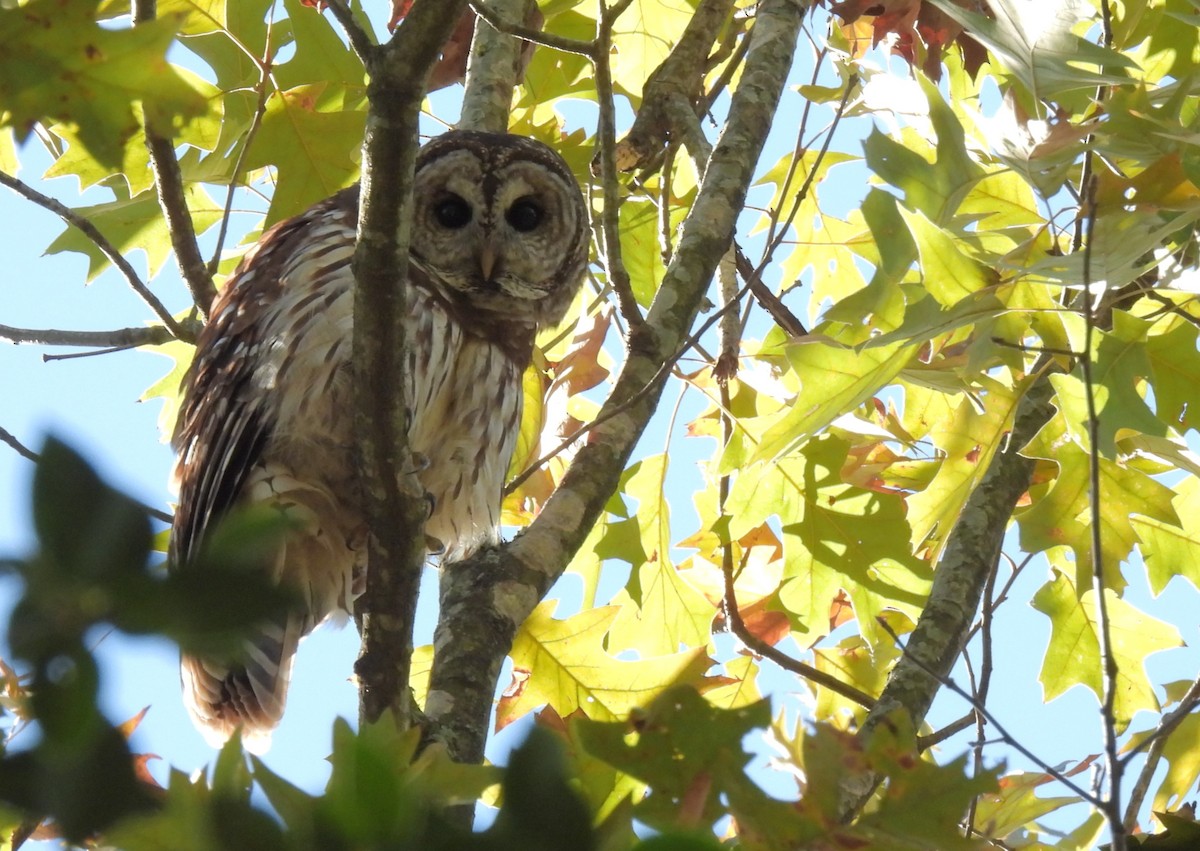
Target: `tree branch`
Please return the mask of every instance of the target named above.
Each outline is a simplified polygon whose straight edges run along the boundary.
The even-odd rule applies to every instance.
[[[514,22],[496,9],[500,4],[499,0],[488,2],[481,0],[468,0],[472,10],[495,29],[502,33],[527,42],[544,46],[564,52],[591,57],[595,56],[595,46],[593,42],[583,41],[533,29]]]
[[[327,0],[327,4],[335,18],[343,29],[352,48],[365,65],[369,62],[369,58],[376,49],[376,43],[372,32],[360,24],[346,0]]]
[[[81,231],[124,276],[132,289],[138,294],[176,338],[189,342],[195,342],[195,337],[176,320],[171,313],[141,280],[136,271],[116,247],[87,219],[58,201],[34,189],[23,181],[0,170],[0,185],[6,186],[28,200],[59,216],[63,221]]]
[[[614,95],[610,60],[611,52],[612,20],[606,12],[598,23],[594,69],[599,115],[597,134],[597,150],[592,168],[595,174],[595,161],[599,162],[599,174],[603,195],[603,204],[597,221],[593,220],[593,227],[603,248],[604,265],[609,285],[616,296],[620,313],[631,331],[645,320],[632,290],[631,281],[622,258],[619,217],[621,189],[617,176]]]
[[[491,17],[486,21],[477,19],[468,64],[462,108],[458,128],[502,133],[507,131],[513,94],[524,43],[506,33],[508,24],[524,21],[532,5],[530,0],[493,0],[488,10]]]
[[[199,249],[193,222],[186,200],[182,175],[173,142],[145,121],[144,126],[145,140],[160,206],[167,224],[168,232],[180,272],[199,311],[206,317],[217,294],[215,284]],[[156,16],[156,0],[135,0],[131,9],[134,27],[154,20]]]
[[[977,703],[970,694],[960,687],[949,677],[941,675],[930,669],[924,669],[927,675],[938,680],[940,686],[944,686],[972,705],[975,711],[994,727],[1001,738],[1042,770],[1093,806],[1100,807],[1102,802],[1097,796],[1085,790],[1070,779],[1069,774],[1050,765],[1027,748],[1014,736],[982,705]],[[892,638],[903,653],[901,661],[907,660],[918,667],[922,667],[922,663],[909,655],[911,640],[907,644],[895,633],[884,619],[880,617],[879,624]]]
[[[1124,819],[1125,830],[1131,833],[1137,824],[1137,816],[1163,753],[1168,738],[1172,731],[1200,705],[1200,676],[1193,682],[1174,710],[1163,716],[1157,727],[1144,739],[1126,753],[1123,758],[1126,762],[1143,749],[1149,747],[1145,763],[1133,787],[1126,808]]]
[[[40,456],[35,452],[24,445],[12,434],[2,427],[0,427],[0,440],[8,445],[16,451],[21,456],[35,463],[39,460]]]
[[[8,445],[21,456],[34,463],[40,461],[40,454],[30,449],[11,433],[0,426],[0,441]],[[172,515],[141,503],[142,508],[152,517],[170,526],[173,521]]]
[[[703,0],[668,57],[651,73],[643,88],[643,101],[631,128],[619,145],[618,154],[624,171],[641,168],[661,154],[666,143],[688,127],[689,122],[681,122],[678,115],[687,114],[695,118],[697,105],[700,99],[709,51],[733,9],[733,0]],[[700,151],[692,150],[693,157],[700,156]]]
[[[25,329],[0,324],[0,338],[16,344],[30,343],[51,346],[66,346],[96,348],[131,348],[146,345],[160,345],[175,339],[177,335],[164,326],[135,327],[102,331],[78,331],[54,329]],[[198,322],[184,322],[190,333],[198,333]]]
[[[257,96],[255,111],[235,161],[227,191],[219,230],[211,259],[209,260],[207,268],[210,275],[216,274],[220,264],[223,248],[227,234],[234,196],[242,177],[249,152],[265,115],[267,103],[267,87],[269,80],[269,68],[271,44],[269,37],[263,50],[267,51],[260,64],[260,78],[255,88]]]
[[[413,628],[420,576],[425,559],[424,521],[428,509],[408,449],[407,431],[405,322],[412,191],[419,111],[431,68],[465,7],[465,0],[417,0],[389,43],[367,52],[369,106],[363,150],[363,175],[357,248],[353,262],[355,278],[354,329],[355,428],[360,482],[368,523],[368,565],[366,590],[358,605],[363,634],[362,650],[354,668],[360,683],[361,722],[374,723],[388,712],[402,730],[411,726],[417,713],[409,689]]]
[[[940,686],[945,682],[958,657],[977,610],[988,577],[1000,555],[1004,534],[1018,499],[1027,490],[1035,462],[1019,452],[1054,414],[1053,389],[1048,378],[1049,356],[1043,354],[1032,372],[1036,376],[1018,405],[1005,450],[996,453],[978,486],[971,492],[951,533],[935,574],[930,594],[918,622],[875,707],[870,711],[859,733],[860,740],[868,737],[892,712],[905,711],[917,725],[923,720]],[[873,773],[846,773],[841,786],[843,817],[848,821],[855,816],[873,792],[880,778]]]
[[[629,404],[623,411],[592,431],[592,440],[582,447],[560,486],[528,529],[508,545],[487,548],[442,572],[442,617],[435,635],[435,656],[425,712],[440,723],[436,734],[445,741],[453,758],[463,761],[481,760],[496,678],[517,629],[562,572],[590,530],[617,485],[634,446],[657,405],[666,377],[658,375],[661,366],[687,338],[716,265],[729,244],[791,63],[803,10],[794,0],[765,0],[759,5],[752,45],[741,82],[732,99],[728,121],[711,159],[692,210],[684,224],[680,243],[644,323],[630,333],[628,355],[613,391],[600,414]]]

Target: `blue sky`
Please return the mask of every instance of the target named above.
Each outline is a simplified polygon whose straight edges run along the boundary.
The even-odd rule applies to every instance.
[[[165,507],[171,498],[167,485],[173,456],[158,431],[159,402],[139,403],[139,396],[171,367],[167,359],[133,351],[43,364],[43,353],[72,351],[0,344],[0,425],[36,448],[43,434],[54,433],[83,451],[110,481],[152,506]],[[5,258],[0,286],[0,323],[16,326],[98,330],[137,325],[153,320],[151,313],[118,275],[107,272],[85,287],[86,259],[74,254],[43,256],[42,251],[63,229],[56,217],[5,191],[0,194],[0,250]],[[1000,662],[992,689],[995,713],[1048,763],[1056,764],[1100,750],[1099,719],[1091,696],[1078,688],[1046,706],[1029,670],[1044,651],[1050,628],[1043,617],[1022,606],[1007,606],[997,621]],[[167,642],[129,639],[116,633],[93,636],[104,664],[104,706],[111,719],[121,721],[149,705],[149,714],[131,741],[135,751],[158,753],[163,759],[150,767],[161,777],[167,764],[188,772],[208,764],[214,755],[187,721],[179,696],[176,649]],[[335,716],[356,717],[356,692],[348,678],[358,645],[354,630],[321,629],[304,643],[296,664],[287,712],[266,760],[270,766],[302,787],[319,790],[327,774],[330,722]],[[0,554],[22,553],[30,546],[27,493],[31,464],[0,445]],[[1179,625],[1192,648],[1200,645],[1194,612],[1200,611],[1196,591],[1177,579],[1158,601],[1135,589],[1133,603]],[[38,177],[51,162],[35,141],[23,148],[23,179],[72,205],[108,200],[108,192],[94,188],[79,198],[73,178],[41,183]],[[1197,651],[1190,649],[1151,659],[1152,678],[1170,670],[1170,678],[1191,678],[1200,666]],[[152,286],[173,310],[186,307],[186,296],[170,264]],[[778,706],[799,707],[794,682],[774,672],[766,677]],[[765,170],[791,147],[794,128],[779,128],[762,162]],[[929,720],[936,726],[966,712],[963,701],[943,695]],[[427,573],[419,644],[431,636],[435,577]],[[677,535],[693,527],[690,490],[684,487],[675,501]],[[1030,566],[1014,597],[1028,597],[1047,577],[1043,562]],[[0,579],[0,617],[8,611],[17,589],[13,579]],[[492,749],[499,758],[520,732],[507,730]],[[960,736],[942,750],[948,757],[961,753],[968,738]],[[659,452],[665,438],[664,427],[646,439]],[[611,584],[619,587],[628,567],[612,568]],[[854,143],[839,136],[838,148],[856,150]],[[689,467],[694,459],[682,455],[676,469]],[[1004,650],[1018,649],[1005,664]],[[864,191],[863,178],[851,192]],[[711,450],[707,443],[695,458]]]

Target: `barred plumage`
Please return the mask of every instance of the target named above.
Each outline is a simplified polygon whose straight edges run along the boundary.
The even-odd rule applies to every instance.
[[[362,584],[365,532],[353,454],[351,363],[353,283],[351,269],[359,192],[355,186],[270,229],[244,259],[217,300],[182,388],[183,399],[174,439],[180,497],[172,534],[171,561],[177,565],[192,559],[215,523],[237,504],[262,503],[279,507],[299,522],[274,559],[273,577],[300,590],[306,607],[282,623],[266,624],[234,665],[188,656],[181,663],[186,705],[198,727],[216,744],[241,726],[251,744],[263,746],[282,715],[292,659],[299,639],[330,617],[346,617]],[[455,558],[496,537],[502,488],[519,427],[523,369],[529,364],[536,327],[559,322],[574,296],[588,258],[587,212],[579,188],[562,158],[541,143],[513,136],[453,131],[426,145],[418,156],[408,306],[408,382],[403,390],[411,415],[409,446],[424,462],[418,475],[434,506],[425,530]]]

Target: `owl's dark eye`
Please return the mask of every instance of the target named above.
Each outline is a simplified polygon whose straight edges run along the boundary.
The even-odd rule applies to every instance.
[[[439,224],[448,229],[456,230],[466,226],[472,220],[472,209],[466,201],[457,195],[450,195],[436,204],[433,209],[434,215]]]
[[[544,213],[543,208],[532,198],[526,197],[517,200],[506,212],[505,217],[509,225],[519,232],[529,232],[533,230],[541,223]]]

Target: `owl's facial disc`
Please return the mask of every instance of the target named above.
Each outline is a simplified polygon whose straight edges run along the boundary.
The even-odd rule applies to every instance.
[[[450,132],[428,144],[419,156],[414,187],[414,226],[411,253],[437,287],[466,299],[471,308],[539,323],[557,321],[569,304],[587,263],[588,213],[576,180],[559,156],[543,145],[521,137],[463,132]]]

